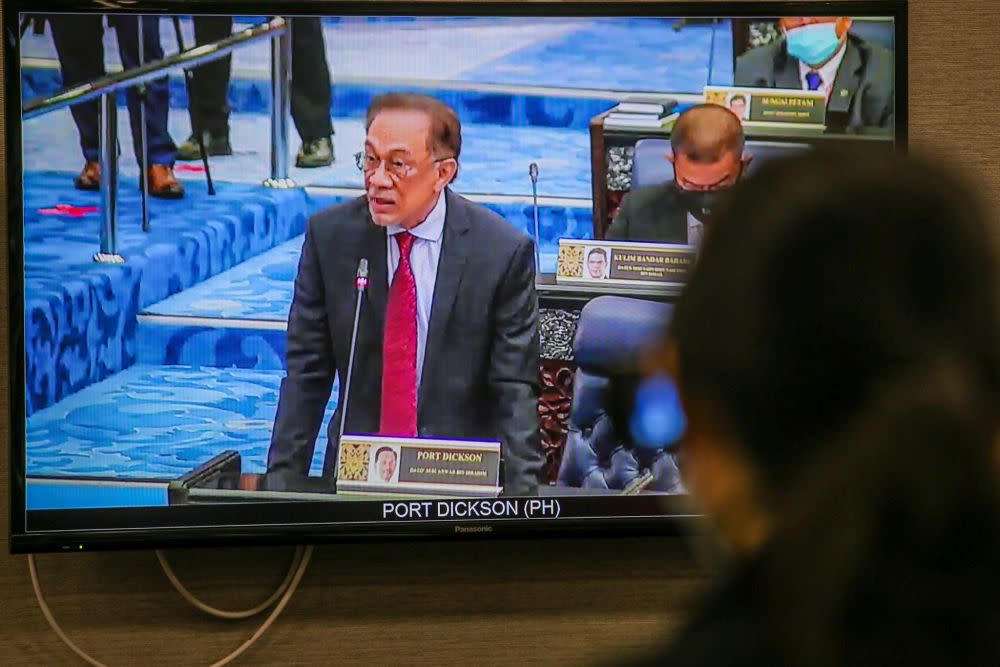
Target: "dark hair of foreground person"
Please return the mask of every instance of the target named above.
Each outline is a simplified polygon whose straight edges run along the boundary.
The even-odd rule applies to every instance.
[[[676,377],[689,426],[681,446],[686,484],[733,557],[728,573],[657,664],[698,665],[1000,665],[1000,503],[1000,265],[997,221],[983,206],[973,181],[921,158],[824,151],[764,165],[723,203],[707,234],[700,259],[674,315],[661,363]]]

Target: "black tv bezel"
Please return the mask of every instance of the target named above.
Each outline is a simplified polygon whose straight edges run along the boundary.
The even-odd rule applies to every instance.
[[[456,532],[456,522],[382,522],[371,524],[332,523],[322,517],[324,502],[253,503],[248,509],[240,505],[212,505],[32,511],[32,521],[42,520],[45,530],[29,530],[26,494],[23,184],[20,67],[18,18],[21,13],[91,12],[95,13],[273,15],[277,3],[226,1],[152,0],[139,5],[110,3],[100,0],[8,0],[3,7],[7,190],[9,391],[10,447],[9,485],[10,516],[9,543],[11,553],[71,552],[94,550],[319,543],[361,540],[574,537],[674,534],[691,526],[686,499],[657,496],[614,497],[588,501],[609,504],[607,517],[579,519],[511,519],[464,522],[460,525],[478,527],[476,531]],[[596,17],[606,16],[693,17],[720,16],[730,18],[806,15],[892,16],[895,24],[895,149],[906,152],[908,145],[908,10],[906,0],[765,1],[747,2],[483,2],[358,2],[281,0],[281,15]],[[212,515],[221,519],[241,514],[298,516],[299,521],[275,523],[211,523]],[[175,517],[191,512],[199,514],[199,525],[165,526],[159,515],[170,513]],[[614,517],[625,502],[635,514],[652,513],[638,517]],[[71,527],[83,519],[94,522],[86,530]]]

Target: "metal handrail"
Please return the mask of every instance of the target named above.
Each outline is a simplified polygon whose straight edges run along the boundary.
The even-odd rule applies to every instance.
[[[113,73],[86,83],[66,88],[50,96],[29,100],[22,109],[22,119],[26,120],[59,109],[95,99],[100,96],[114,93],[119,90],[149,82],[174,69],[193,67],[219,59],[250,42],[278,37],[288,32],[288,24],[281,16],[265,23],[245,29],[217,42],[196,47],[126,71]]]
[[[143,36],[140,16],[139,39],[140,67],[108,75],[80,85],[66,88],[51,96],[29,100],[22,108],[22,119],[26,120],[63,108],[100,98],[101,149],[100,154],[101,173],[102,221],[100,233],[100,251],[94,255],[95,262],[120,264],[126,261],[117,253],[117,129],[116,96],[119,90],[143,85],[175,69],[184,69],[187,73],[193,68],[221,58],[237,49],[259,40],[271,39],[271,72],[273,100],[271,114],[271,175],[264,182],[265,188],[295,188],[295,182],[288,177],[287,143],[291,47],[291,25],[284,17],[276,17],[265,23],[245,29],[213,43],[202,45],[150,63],[142,63],[142,48]],[[145,122],[143,117],[140,154],[143,162],[141,178],[143,231],[149,231],[147,202],[148,188],[145,165],[147,152]],[[139,108],[144,111],[146,105],[142,101]]]

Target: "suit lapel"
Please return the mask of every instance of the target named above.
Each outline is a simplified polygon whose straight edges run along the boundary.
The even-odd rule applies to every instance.
[[[862,61],[860,50],[849,36],[848,38],[845,53],[837,74],[828,104],[828,111],[846,113],[850,110],[851,104],[860,84],[861,79]]]
[[[798,63],[796,59],[789,56],[787,50],[787,43],[783,38],[780,48],[780,57],[775,59],[774,80],[774,87],[781,89],[801,89],[802,85]]]
[[[688,213],[685,207],[681,203],[677,187],[672,181],[666,184],[667,194],[672,204],[666,208],[669,216],[667,236],[659,239],[665,242],[672,243],[687,243],[688,237]],[[662,231],[660,235],[650,235],[650,238],[658,238],[662,236]],[[652,230],[654,234],[657,230]]]
[[[433,369],[437,363],[444,341],[447,325],[450,318],[461,282],[469,250],[466,237],[470,224],[463,200],[446,188],[444,194],[446,201],[446,215],[440,256],[436,278],[425,350],[421,384],[418,394],[418,420],[422,420],[430,376],[426,369]]]
[[[369,281],[365,295],[366,303],[362,309],[362,316],[370,334],[367,339],[377,341],[378,349],[381,350],[388,287],[387,246],[385,229],[376,225],[372,220],[366,207],[365,218],[365,229],[357,249],[355,264],[363,257],[369,261]]]

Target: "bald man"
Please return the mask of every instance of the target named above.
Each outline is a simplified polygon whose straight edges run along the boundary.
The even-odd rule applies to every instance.
[[[774,42],[751,50],[737,58],[734,79],[736,86],[762,87],[822,91],[827,97],[827,124],[829,129],[854,133],[875,130],[891,130],[894,122],[894,58],[891,52],[850,33],[852,17],[782,17],[778,23],[783,36]]]
[[[663,156],[673,164],[674,180],[664,184],[638,189],[627,194],[605,237],[611,239],[700,245],[706,224],[710,220],[715,202],[721,193],[736,184],[752,158],[744,153],[745,140],[741,120],[726,107],[712,104],[694,106],[679,116],[673,128],[671,138],[671,152]]]

